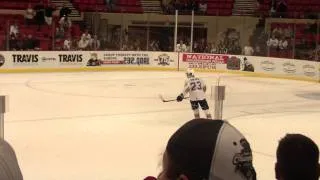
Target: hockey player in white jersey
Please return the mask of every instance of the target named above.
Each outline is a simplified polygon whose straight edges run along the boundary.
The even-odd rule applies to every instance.
[[[193,112],[194,110],[194,115],[196,119],[201,117],[200,116],[199,109],[199,105],[205,113],[207,118],[210,119],[212,118],[210,113],[209,111],[209,107],[206,98],[205,94],[206,90],[206,85],[202,79],[195,77],[194,72],[192,69],[188,69],[186,73],[187,78],[188,78],[185,82],[184,89],[182,93],[178,96],[176,100],[180,102],[184,99],[185,95],[189,93],[190,97],[190,101]]]

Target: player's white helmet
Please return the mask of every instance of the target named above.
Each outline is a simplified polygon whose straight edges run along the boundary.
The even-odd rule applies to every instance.
[[[194,70],[190,68],[188,68],[186,72],[187,79],[188,78],[194,77]]]

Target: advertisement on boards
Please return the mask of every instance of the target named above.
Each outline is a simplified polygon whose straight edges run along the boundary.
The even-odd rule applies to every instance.
[[[110,51],[112,52],[107,52],[103,53],[103,56],[101,60],[101,65],[120,65],[137,66],[150,65],[150,57],[148,52],[128,52],[122,51],[116,52]]]
[[[58,57],[60,66],[81,66],[84,62],[84,53],[80,51],[75,53],[66,52],[62,52],[58,54]]]
[[[315,65],[311,64],[305,64],[302,66],[304,75],[310,77],[315,77],[317,74],[317,69]]]
[[[39,61],[39,54],[35,52],[36,53],[31,54],[27,54],[16,52],[18,53],[15,53],[11,54],[12,64],[15,66],[39,66],[40,62]]]
[[[180,68],[186,68],[203,69],[214,70],[218,69],[222,69],[226,67],[229,56],[228,55],[220,54],[210,54],[190,53],[181,53],[180,56]]]
[[[26,68],[30,69],[31,68],[49,68],[58,67],[58,57],[56,52],[50,52],[42,51],[44,52],[28,51],[30,52],[24,51],[6,51],[8,52],[4,52],[0,53],[0,69],[2,65],[9,69]]]
[[[167,52],[137,52],[113,51],[109,51],[107,52],[95,52],[89,53],[88,57],[89,57],[86,61],[86,66],[105,66],[107,67],[118,66],[129,67],[127,66],[134,67],[146,66],[155,67],[166,67],[177,68],[178,64],[178,57],[177,53]]]

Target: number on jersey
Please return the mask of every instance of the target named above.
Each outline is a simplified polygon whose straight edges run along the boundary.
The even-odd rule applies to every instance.
[[[202,86],[200,81],[198,79],[197,81],[193,81],[189,84],[191,84],[191,91],[200,90],[202,90]]]

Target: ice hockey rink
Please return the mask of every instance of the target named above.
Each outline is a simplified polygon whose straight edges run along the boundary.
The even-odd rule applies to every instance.
[[[161,157],[168,139],[175,130],[184,123],[194,118],[188,101],[164,103],[158,98],[158,93],[167,98],[175,98],[182,90],[185,78],[184,72],[119,72],[50,73],[20,74],[1,74],[0,89],[0,95],[9,95],[9,111],[5,116],[5,139],[9,141],[15,149],[25,180],[142,180],[145,176],[152,175],[156,176],[161,168]],[[223,118],[238,128],[248,138],[254,152],[254,165],[257,171],[259,180],[266,180],[275,179],[274,174],[275,153],[278,140],[287,133],[302,133],[312,138],[320,146],[320,83],[250,77],[231,74],[205,73],[197,73],[198,76],[203,77],[208,86],[215,85],[219,76],[221,80],[219,84],[226,85],[226,99],[224,103],[224,109]],[[214,100],[210,100],[211,110],[213,110]],[[208,98],[210,98],[210,91],[207,92]]]

